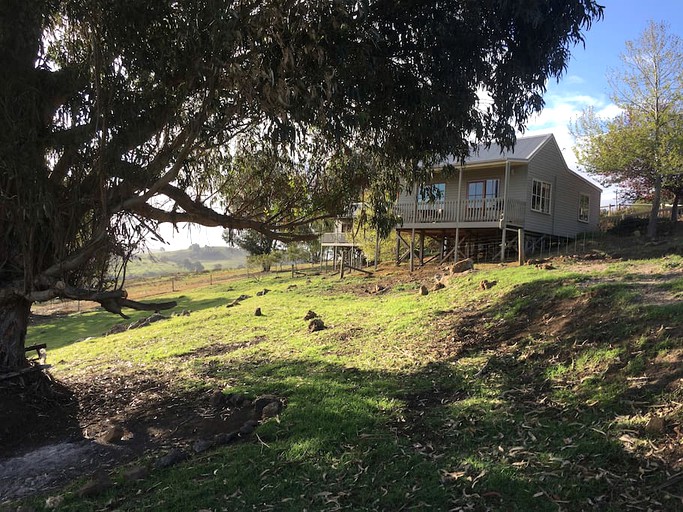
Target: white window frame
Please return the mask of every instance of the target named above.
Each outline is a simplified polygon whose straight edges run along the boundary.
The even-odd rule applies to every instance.
[[[589,223],[590,219],[590,195],[585,193],[579,193],[578,220],[580,222]],[[585,206],[582,205],[582,201],[585,197],[586,202]]]
[[[531,210],[537,212],[550,215],[551,211],[552,184],[538,179],[533,179],[532,183],[531,206]],[[534,207],[535,203],[539,206]],[[538,191],[536,190],[538,185]]]

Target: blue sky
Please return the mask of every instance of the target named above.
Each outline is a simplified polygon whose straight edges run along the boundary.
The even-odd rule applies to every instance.
[[[663,21],[669,24],[669,32],[683,38],[683,0],[602,0],[601,4],[605,6],[604,19],[594,24],[585,35],[585,48],[579,45],[573,49],[567,72],[558,83],[554,81],[549,83],[545,97],[546,107],[539,117],[529,124],[527,134],[553,132],[556,137],[570,168],[579,169],[572,150],[573,141],[569,133],[568,124],[590,105],[605,115],[613,114],[619,112],[610,100],[607,76],[610,69],[619,69],[621,65],[620,54],[624,52],[626,41],[634,41],[639,37],[650,20],[657,22]],[[607,189],[603,194],[603,204],[607,204],[610,194],[613,202],[613,191]]]
[[[549,83],[544,97],[546,104],[544,111],[529,124],[526,134],[554,133],[570,168],[579,169],[572,150],[573,141],[568,129],[569,123],[587,107],[592,106],[607,115],[617,112],[609,97],[609,89],[606,76],[609,70],[620,68],[619,55],[624,51],[626,41],[637,39],[650,20],[667,22],[671,33],[683,37],[683,0],[601,0],[601,4],[605,6],[604,19],[594,24],[585,35],[585,48],[580,45],[573,49],[567,71],[558,84],[554,79]],[[170,250],[187,248],[192,242],[202,245],[223,245],[220,228],[207,229],[196,226],[191,228],[182,227],[179,233],[172,233],[170,228],[162,230],[162,234],[171,245],[165,247]],[[614,201],[614,190],[608,189],[603,192],[603,205]],[[149,244],[153,249],[160,246],[157,242]]]

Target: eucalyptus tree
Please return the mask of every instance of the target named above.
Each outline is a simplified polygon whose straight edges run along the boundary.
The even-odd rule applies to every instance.
[[[599,118],[593,109],[586,110],[573,126],[573,132],[577,139],[575,150],[579,161],[587,171],[602,178],[605,183],[626,185],[636,192],[648,191],[653,199],[647,233],[650,238],[655,237],[662,190],[667,188],[678,198],[680,175],[683,170],[683,43],[678,35],[670,33],[666,23],[650,22],[637,41],[627,41],[625,51],[621,56],[622,68],[612,73],[609,80],[612,100],[623,112],[609,121]]]
[[[334,213],[365,187],[379,203],[394,198],[401,179],[416,180],[432,162],[448,154],[463,158],[476,141],[512,146],[515,130],[523,129],[530,115],[541,110],[546,81],[563,73],[574,44],[583,42],[583,33],[603,12],[595,0],[502,0],[417,2],[413,0],[4,0],[0,5],[0,267],[0,372],[26,365],[23,349],[31,303],[61,297],[98,301],[113,311],[138,304],[127,301],[123,287],[125,260],[160,223],[191,222],[230,229],[250,229],[284,241],[294,238],[297,226]],[[277,166],[251,164],[278,158]],[[482,93],[491,99],[482,106]]]

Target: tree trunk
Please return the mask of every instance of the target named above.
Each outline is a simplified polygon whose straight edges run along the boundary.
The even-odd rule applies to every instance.
[[[31,303],[22,297],[14,296],[0,303],[0,374],[20,369],[28,366],[24,348],[28,322],[31,307]]]
[[[654,185],[654,190],[650,215],[647,230],[647,235],[650,240],[655,240],[657,236],[657,230],[658,216],[660,207],[661,197],[662,180],[661,176],[657,176]]]
[[[681,196],[682,195],[678,192],[674,194],[673,204],[672,202],[671,221],[675,224],[678,220],[678,207],[680,203]]]

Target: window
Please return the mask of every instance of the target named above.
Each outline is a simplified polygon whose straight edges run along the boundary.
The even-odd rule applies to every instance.
[[[434,183],[436,184],[425,185],[421,187],[418,193],[418,202],[422,203],[426,203],[443,202],[445,199],[445,183]]]
[[[468,199],[490,199],[499,197],[500,179],[487,179],[489,180],[473,181],[469,182],[467,192]]]
[[[579,197],[578,220],[582,222],[589,222],[590,202],[590,196],[586,194],[580,193]]]
[[[549,183],[534,179],[532,185],[531,210],[547,214],[550,214],[551,192],[551,184]]]

